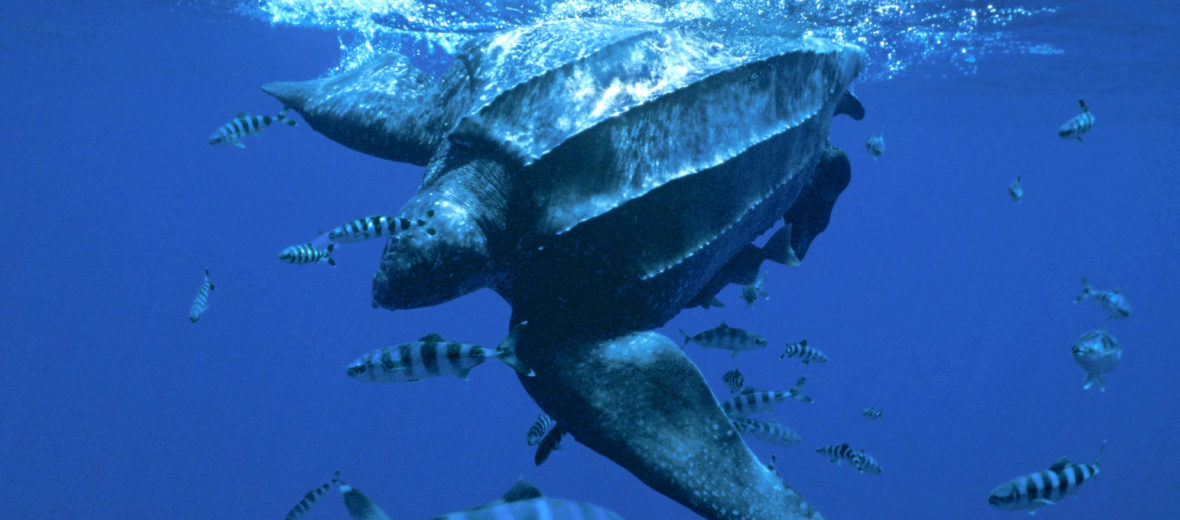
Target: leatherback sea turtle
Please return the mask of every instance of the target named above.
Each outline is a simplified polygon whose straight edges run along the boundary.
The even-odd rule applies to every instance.
[[[796,263],[826,224],[836,197],[849,181],[847,156],[826,142],[834,113],[863,117],[863,108],[846,90],[866,61],[859,48],[820,39],[742,35],[706,25],[622,25],[580,20],[514,28],[468,43],[440,79],[414,68],[403,56],[385,56],[353,70],[320,80],[267,84],[263,89],[299,113],[316,131],[366,154],[427,167],[420,189],[396,216],[422,223],[390,236],[373,285],[373,305],[397,310],[437,304],[491,286],[511,304],[517,357],[537,375],[520,378],[527,392],[579,442],[614,460],[653,488],[710,519],[814,519],[821,515],[755,459],[722,411],[696,366],[665,336],[652,332],[687,306],[708,302],[726,283],[754,278],[763,259]],[[785,225],[763,248],[750,244],[782,217]]]

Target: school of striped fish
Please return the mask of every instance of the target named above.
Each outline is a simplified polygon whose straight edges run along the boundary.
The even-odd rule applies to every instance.
[[[359,381],[384,383],[417,381],[446,375],[466,379],[471,370],[493,357],[526,377],[533,373],[515,357],[513,333],[494,349],[446,339],[434,332],[413,341],[376,349],[360,357],[346,368],[347,375]],[[802,391],[808,376],[800,377],[787,391],[761,390],[748,386],[742,372],[734,367],[721,378],[732,396],[718,402],[738,434],[785,448],[801,445],[802,435],[776,420],[750,417],[771,412],[788,399],[813,404],[813,399]],[[1034,511],[1077,493],[1081,484],[1097,475],[1105,440],[1093,464],[1073,464],[1063,457],[1045,470],[1015,477],[997,486],[988,497],[988,503],[1002,509]],[[1093,298],[1106,314],[1101,328],[1085,332],[1071,347],[1072,358],[1085,372],[1084,389],[1107,390],[1102,375],[1111,372],[1123,357],[1120,343],[1106,331],[1107,322],[1127,318],[1131,313],[1130,303],[1119,290],[1098,290],[1083,276],[1081,293],[1074,298],[1074,304]],[[320,239],[284,248],[278,255],[279,261],[300,265],[322,263],[337,264],[331,256],[337,244],[367,241],[413,230],[429,237],[436,233],[430,225],[433,210],[421,217],[375,215],[356,219],[322,234]],[[528,483],[521,480],[501,498],[486,505],[438,517],[453,520],[548,518],[613,520],[621,517],[605,509],[588,503],[544,497]],[[358,520],[389,520],[389,516],[358,490],[341,481],[338,471],[330,481],[306,493],[285,519],[298,520],[334,486],[338,487],[351,517]],[[756,333],[724,323],[691,336],[682,330],[685,348],[692,342],[708,349],[728,350],[735,358],[739,352],[762,350],[770,341]],[[275,116],[239,113],[210,136],[209,144],[243,147],[242,138],[258,135],[274,123],[297,126],[285,107]],[[813,450],[838,465],[845,463],[863,474],[882,474],[881,464],[864,450],[841,441],[820,446]],[[560,446],[566,431],[542,412],[526,434],[527,445],[537,447],[533,462],[539,466]],[[1095,118],[1083,100],[1079,100],[1081,111],[1058,128],[1059,138],[1078,141],[1093,128]],[[803,340],[787,343],[779,359],[797,359],[804,365],[829,363],[828,355]],[[207,310],[214,287],[207,268],[189,313],[190,322],[197,323]],[[770,295],[764,287],[765,275],[760,273],[754,282],[741,288],[741,297],[748,307]],[[883,134],[870,136],[864,145],[873,158],[881,157],[885,149]],[[1010,200],[1020,203],[1025,195],[1020,175],[1007,187]],[[869,422],[882,419],[883,411],[872,405],[860,411]],[[790,234],[788,226],[768,242],[767,249]],[[703,307],[724,307],[721,301],[713,296]],[[772,455],[768,469],[773,472],[778,459]]]

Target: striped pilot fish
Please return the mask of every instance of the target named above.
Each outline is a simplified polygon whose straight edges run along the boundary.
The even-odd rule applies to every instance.
[[[768,292],[763,288],[765,277],[765,273],[760,273],[757,279],[751,284],[743,286],[741,296],[742,300],[746,303],[746,307],[752,306],[760,296],[768,301],[769,297]]]
[[[379,238],[388,237],[400,231],[404,231],[414,227],[425,226],[429,220],[423,219],[411,219],[404,217],[392,217],[381,215],[376,215],[367,217],[355,219],[330,231],[328,237],[330,241],[338,243],[351,242],[359,242]],[[428,235],[434,235],[436,232],[432,227],[425,230]],[[432,218],[435,210],[428,210],[426,215],[427,219]]]
[[[1105,392],[1105,385],[1101,375],[1113,370],[1121,360],[1122,352],[1119,342],[1103,329],[1096,329],[1086,333],[1079,338],[1070,349],[1076,363],[1087,371],[1083,389],[1087,390],[1096,384],[1101,391]]]
[[[789,398],[808,403],[812,402],[812,398],[802,393],[802,388],[806,381],[806,377],[801,377],[788,392],[775,391],[758,391],[748,387],[739,395],[721,402],[720,404],[723,410],[731,419],[748,417],[750,414],[768,412],[780,403]]]
[[[801,436],[794,430],[774,420],[766,421],[748,417],[731,420],[734,426],[740,434],[754,437],[765,442],[785,447],[793,447],[801,444]]]
[[[744,350],[754,350],[768,346],[768,341],[758,334],[738,328],[730,327],[723,321],[719,326],[700,333],[694,336],[690,336],[681,329],[680,333],[684,336],[684,347],[690,342],[694,342],[706,348],[714,348],[732,351],[733,356]]]
[[[1011,200],[1020,203],[1024,194],[1024,190],[1021,183],[1021,177],[1017,176],[1015,181],[1008,185],[1008,193]]]
[[[875,159],[883,155],[885,148],[883,134],[873,135],[868,138],[865,143],[866,149],[869,153]]]
[[[1059,137],[1066,139],[1075,139],[1082,142],[1082,136],[1090,130],[1094,123],[1095,119],[1083,100],[1079,98],[1079,104],[1081,108],[1082,112],[1068,120],[1059,127],[1058,132]]]
[[[866,419],[873,420],[878,420],[882,418],[883,412],[879,409],[875,407],[870,406],[862,410],[862,414]]]
[[[204,280],[194,300],[190,309],[189,319],[193,323],[198,322],[203,314],[208,309],[208,299],[210,292],[215,288],[211,281],[208,268],[204,270]]]
[[[288,247],[279,253],[279,259],[285,262],[293,264],[307,264],[325,262],[332,266],[336,265],[335,261],[330,255],[334,248],[335,244],[328,244],[326,248],[316,248],[311,241],[307,243]]]
[[[556,422],[545,413],[542,412],[534,423],[529,429],[527,433],[527,441],[529,446],[534,446],[541,442],[542,439],[545,435]]]
[[[802,363],[806,365],[813,362],[818,363],[827,363],[829,360],[826,354],[819,350],[808,345],[808,341],[805,339],[798,342],[787,344],[784,351],[780,356],[780,359],[798,357]]]
[[[1064,457],[1054,463],[1046,470],[1016,477],[998,486],[992,490],[988,498],[988,503],[999,508],[1009,510],[1029,510],[1031,514],[1040,507],[1053,504],[1064,498],[1075,494],[1083,483],[1099,473],[1099,460],[1106,444],[1105,440],[1100,448],[1099,455],[1093,464],[1074,464]]]
[[[365,495],[355,488],[339,480],[339,489],[349,515],[355,520],[392,520],[388,515]]]
[[[244,137],[261,135],[262,131],[275,122],[281,122],[289,126],[296,126],[296,122],[287,116],[288,108],[284,107],[276,116],[251,115],[244,112],[238,112],[234,119],[224,125],[211,135],[208,143],[215,146],[226,145],[232,145],[242,148],[246,147],[241,141]]]
[[[724,374],[722,377],[723,381],[731,393],[737,393],[745,388],[745,379],[739,369],[732,369]]]
[[[548,432],[540,441],[536,450],[534,460],[536,466],[539,466],[547,460],[553,451],[560,448],[564,436],[567,432],[559,424],[554,426]]]
[[[498,500],[482,506],[438,517],[432,520],[623,520],[615,513],[593,504],[578,501],[545,497],[534,486],[521,479]]]
[[[1074,303],[1080,302],[1088,298],[1092,297],[1100,303],[1103,309],[1109,313],[1107,320],[1126,318],[1131,314],[1131,308],[1128,301],[1117,289],[1112,291],[1100,290],[1095,290],[1086,277],[1082,277],[1083,288],[1080,294],[1074,299]]]
[[[330,490],[332,486],[337,484],[344,485],[340,478],[340,474],[337,470],[332,479],[328,482],[323,484],[318,487],[307,492],[301,501],[292,508],[285,517],[285,520],[297,520],[306,514],[316,502],[326,494]]]
[[[874,458],[863,450],[851,448],[848,443],[826,445],[816,449],[816,453],[827,456],[830,461],[839,465],[846,461],[860,473],[881,474],[883,470]]]
[[[415,341],[375,350],[361,357],[348,366],[347,375],[362,381],[385,383],[396,382],[410,382],[432,377],[451,375],[466,379],[470,370],[484,362],[488,358],[498,358],[514,368],[519,366],[514,350],[515,342],[506,340],[493,352],[481,346],[446,340],[436,333],[431,333]]]

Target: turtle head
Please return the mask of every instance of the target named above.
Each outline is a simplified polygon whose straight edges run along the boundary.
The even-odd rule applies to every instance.
[[[380,266],[373,283],[373,305],[393,310],[415,308],[438,304],[491,285],[495,278],[489,241],[500,234],[503,208],[503,169],[497,161],[466,158],[440,164],[432,164],[423,187],[395,216],[399,228],[387,243]]]
[[[410,224],[390,239],[384,251],[380,267],[374,279],[373,291],[374,305],[391,309],[408,309],[439,304],[491,284],[491,271],[486,236],[472,212],[459,201],[449,200],[435,191],[421,194],[404,207],[397,217],[397,221]]]

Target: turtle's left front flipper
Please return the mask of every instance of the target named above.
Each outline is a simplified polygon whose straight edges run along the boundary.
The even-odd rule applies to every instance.
[[[567,327],[552,325],[546,328],[530,325],[517,332],[516,353],[522,362],[537,375],[519,379],[538,404],[569,431],[575,440],[618,463],[654,489],[712,520],[816,520],[822,516],[755,458],[733,428],[696,367],[673,341],[655,332],[630,333],[606,338],[570,338]]]

